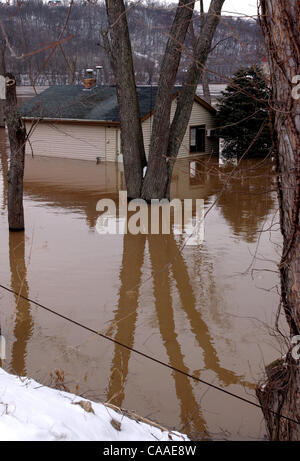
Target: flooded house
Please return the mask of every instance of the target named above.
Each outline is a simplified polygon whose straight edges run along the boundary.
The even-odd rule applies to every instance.
[[[26,125],[26,129],[29,134],[29,141],[26,145],[26,153],[43,156],[95,161],[103,161],[122,162],[122,156],[120,134],[120,121],[117,98],[116,88],[112,86],[97,85],[90,79],[85,79],[84,84],[78,85],[52,86],[23,104],[21,108],[21,113]],[[214,136],[216,110],[200,97],[195,96],[190,121],[177,157],[184,158],[201,154],[218,153],[219,145],[218,138]],[[157,87],[151,86],[138,86],[137,91],[138,95],[146,155],[149,153],[149,149]],[[174,91],[171,115],[171,120],[175,113],[179,86]]]

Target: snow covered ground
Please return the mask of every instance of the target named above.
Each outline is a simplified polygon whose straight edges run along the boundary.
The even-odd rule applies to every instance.
[[[112,441],[153,441],[188,440],[187,436],[174,432],[169,432],[147,424],[133,420],[100,403],[91,402],[76,395],[43,386],[31,379],[19,377],[9,374],[0,368],[0,441],[16,440],[20,441],[27,440],[41,441],[68,440]]]

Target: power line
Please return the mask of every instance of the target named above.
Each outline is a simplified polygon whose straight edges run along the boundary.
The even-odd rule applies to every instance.
[[[264,410],[261,405],[241,396],[240,396],[211,383],[204,380],[164,362],[157,358],[153,357],[127,345],[115,339],[78,322],[35,301],[22,295],[7,287],[1,284],[0,283],[0,288],[21,298],[59,317],[96,335],[130,351],[151,361],[183,375],[189,378],[206,385],[225,394],[251,405],[262,410]],[[299,422],[287,416],[281,414],[273,410],[266,408],[267,411],[272,414],[295,424],[300,424]]]

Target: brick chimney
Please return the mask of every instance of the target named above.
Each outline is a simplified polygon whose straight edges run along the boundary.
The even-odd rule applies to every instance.
[[[94,73],[93,69],[86,69],[86,75],[83,81],[83,84],[85,89],[89,89],[93,88],[96,84],[96,80],[94,77]]]

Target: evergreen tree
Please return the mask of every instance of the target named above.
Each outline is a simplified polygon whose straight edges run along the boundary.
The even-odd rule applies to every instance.
[[[257,67],[251,67],[249,68],[242,68],[235,73],[230,84],[229,84],[219,100],[217,118],[218,134],[224,141],[223,155],[228,157],[235,156],[241,157],[249,147],[257,135],[264,121],[265,121],[265,126],[259,137],[251,147],[246,157],[261,157],[269,154],[271,146],[271,139],[269,127],[269,89],[266,82],[266,79],[261,69]]]

